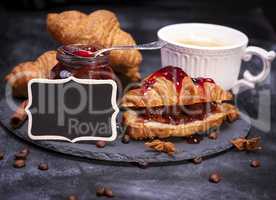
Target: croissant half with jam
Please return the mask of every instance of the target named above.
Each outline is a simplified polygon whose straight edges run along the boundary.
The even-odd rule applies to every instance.
[[[127,129],[127,134],[133,139],[140,140],[150,138],[155,138],[182,137],[189,136],[198,132],[204,132],[211,128],[218,127],[227,119],[232,121],[239,117],[239,113],[236,107],[228,103],[223,103],[232,99],[232,94],[224,90],[211,79],[207,78],[190,78],[181,68],[169,66],[161,69],[144,79],[141,86],[127,92],[122,99],[121,106],[128,109],[123,116],[123,122]]]

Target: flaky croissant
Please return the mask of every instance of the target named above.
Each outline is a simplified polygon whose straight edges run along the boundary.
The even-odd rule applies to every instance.
[[[53,37],[59,42],[63,44],[71,44],[75,43],[86,44],[96,44],[104,47],[108,47],[120,45],[131,45],[135,44],[135,42],[131,35],[127,33],[120,28],[120,24],[115,14],[109,11],[105,10],[100,10],[93,12],[88,15],[78,11],[68,11],[57,14],[58,13],[52,13],[48,14],[47,21],[47,26],[48,30]],[[110,57],[110,61],[113,68],[115,72],[119,73],[129,78],[130,80],[135,81],[139,80],[140,76],[139,71],[139,66],[142,60],[142,57],[139,51],[135,50],[127,51],[121,51],[117,50],[111,52]]]
[[[49,78],[50,72],[53,67],[57,64],[56,55],[56,51],[47,51],[41,55],[34,61],[30,61],[22,63],[14,67],[12,71],[4,79],[8,82],[12,89],[12,92],[13,96],[18,97],[27,97],[27,89],[28,81],[35,78]]]
[[[233,121],[239,117],[239,112],[237,108],[230,104],[221,102],[228,100],[232,100],[232,96],[230,92],[224,90],[219,86],[210,78],[192,78],[185,73],[181,68],[171,66],[167,66],[153,73],[142,81],[142,85],[138,88],[129,90],[124,96],[121,103],[122,107],[132,108],[123,113],[123,124],[127,127],[126,132],[132,139],[141,140],[151,138],[185,137],[200,132],[205,132],[212,128],[218,127],[226,120]],[[201,113],[195,113],[196,110]],[[208,111],[207,105],[210,106]]]
[[[221,126],[222,123],[226,120],[233,121],[239,117],[239,113],[238,109],[234,106],[227,103],[218,104],[218,111],[209,115],[202,120],[198,120],[187,123],[182,123],[177,125],[168,123],[162,123],[155,121],[145,121],[139,117],[139,116],[136,112],[129,110],[123,114],[123,121],[125,126],[127,126],[127,133],[132,139],[137,140],[141,140],[151,138],[157,138],[180,137],[184,137],[192,135],[199,132],[204,132],[212,128]]]
[[[215,102],[220,102],[232,99],[232,94],[229,92],[224,90],[219,86],[213,82],[209,79],[199,84],[197,84],[195,79],[193,79],[187,75],[180,68],[176,67],[169,66],[159,70],[148,77],[142,82],[142,87],[130,90],[123,96],[121,103],[122,107],[152,107],[165,106],[186,105],[190,105],[198,103]],[[170,73],[176,77],[181,76],[177,73],[183,73],[183,79],[179,80],[179,83],[168,79],[166,73],[168,74]],[[164,72],[164,76],[155,76],[155,74],[159,74],[161,70]],[[144,87],[149,83],[151,83],[150,87],[146,88]]]

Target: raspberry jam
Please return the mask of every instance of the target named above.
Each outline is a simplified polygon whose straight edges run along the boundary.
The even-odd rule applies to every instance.
[[[70,77],[68,76],[73,76],[77,78],[86,79],[112,79],[114,75],[113,71],[109,64],[108,54],[104,54],[96,57],[94,57],[94,53],[100,48],[95,46],[81,45],[68,45],[58,48],[57,59],[59,62],[51,71],[51,79],[62,79]]]
[[[73,54],[77,56],[84,57],[89,57],[93,56],[93,52],[92,51],[82,50],[76,50],[78,51],[74,51]]]
[[[151,75],[143,82],[142,87],[142,93],[144,93],[156,82],[156,78],[161,77],[163,77],[173,82],[178,93],[181,91],[182,83],[182,81],[187,75],[181,68],[172,66],[168,66],[163,68],[162,68]],[[213,79],[209,78],[197,77],[199,78],[192,78],[192,81],[198,86],[203,87],[205,82],[214,83],[215,83]]]
[[[163,77],[173,82],[176,88],[177,92],[180,92],[182,85],[182,81],[187,75],[182,69],[178,67],[169,66],[162,68],[155,72],[143,82],[142,88],[142,92],[144,93],[156,82],[156,78],[161,77]]]
[[[213,103],[199,103],[197,104],[184,106],[158,107],[149,109],[141,110],[139,113],[139,118],[144,120],[153,121],[161,123],[172,124],[176,125],[189,123],[192,122],[199,120],[204,120],[210,113],[214,113],[217,112],[217,105]]]

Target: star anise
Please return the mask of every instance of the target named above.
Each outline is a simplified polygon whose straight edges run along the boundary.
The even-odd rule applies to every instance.
[[[238,138],[231,140],[231,142],[238,150],[243,151],[243,150],[250,151],[260,150],[261,148],[261,139],[260,137],[257,137],[248,139],[242,138]]]
[[[176,149],[174,144],[170,142],[167,142],[159,140],[154,140],[150,142],[146,142],[145,144],[146,146],[155,150],[159,152],[163,152],[166,153],[171,156],[175,153]]]

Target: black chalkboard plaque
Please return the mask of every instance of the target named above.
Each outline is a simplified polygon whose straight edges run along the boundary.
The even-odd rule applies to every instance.
[[[117,86],[115,81],[111,80],[78,79],[74,77],[68,77],[70,78],[57,80],[43,79],[33,79],[28,84],[28,92],[29,102],[26,108],[26,111],[28,115],[28,134],[31,139],[36,140],[62,140],[72,142],[92,140],[99,140],[110,141],[115,140],[117,136],[116,123],[116,117],[119,111],[118,107],[116,103]]]

